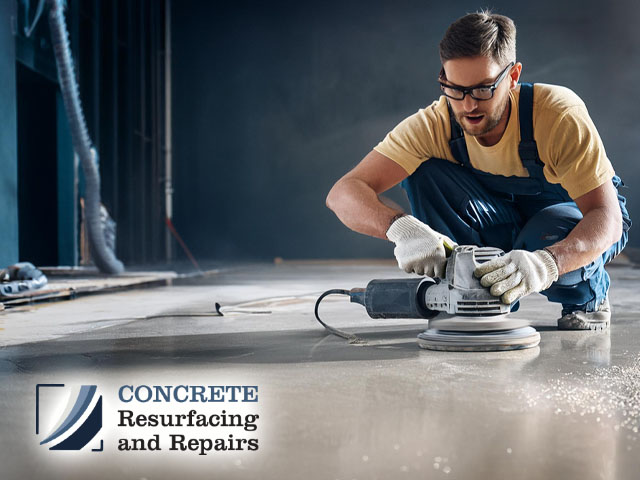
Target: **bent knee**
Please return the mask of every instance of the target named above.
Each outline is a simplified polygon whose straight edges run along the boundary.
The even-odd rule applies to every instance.
[[[530,220],[526,222],[514,244],[514,248],[532,251],[546,247],[555,243],[565,238],[575,227],[582,218],[582,214],[576,204],[572,202],[568,202],[550,206],[541,210],[533,216]]]

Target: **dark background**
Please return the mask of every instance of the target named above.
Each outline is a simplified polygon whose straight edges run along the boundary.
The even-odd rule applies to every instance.
[[[473,2],[398,1],[238,2],[182,0],[69,0],[66,15],[89,133],[100,155],[103,201],[118,224],[117,255],[128,265],[162,263],[168,258],[187,260],[183,250],[167,233],[165,222],[165,100],[166,6],[171,4],[173,129],[174,224],[198,260],[229,261],[316,258],[392,258],[392,244],[351,232],[323,205],[333,183],[365,156],[398,122],[438,98],[438,43],[451,21],[486,5]],[[21,28],[33,17],[36,1],[0,1],[0,121],[0,267],[22,259],[41,265],[76,265],[79,260],[80,217],[77,198],[83,194],[82,174],[76,173],[45,14],[30,37]],[[630,0],[614,2],[542,1],[523,3],[500,1],[487,5],[515,20],[518,30],[518,60],[524,64],[522,81],[553,83],[570,87],[585,100],[616,170],[629,187],[624,190],[632,217],[640,208],[640,172],[635,159],[640,148],[640,62],[640,5]],[[406,206],[403,192],[397,187],[388,196]],[[632,228],[629,245],[640,246]]]
[[[333,183],[373,148],[400,120],[432,102],[440,92],[435,81],[439,68],[437,45],[449,23],[482,5],[472,2],[395,1],[349,2],[331,0],[309,4],[286,2],[204,2],[191,0],[174,3],[174,133],[176,188],[176,223],[197,256],[232,258],[329,258],[390,256],[392,245],[348,231],[323,204]],[[631,188],[625,190],[632,216],[637,210],[640,173],[636,160],[640,139],[637,130],[640,107],[640,66],[639,6],[633,2],[493,2],[494,11],[513,17],[518,29],[518,60],[524,64],[522,80],[566,85],[584,99],[603,139],[615,169]],[[397,186],[392,197],[401,200],[404,194]],[[632,232],[631,244],[638,245]]]

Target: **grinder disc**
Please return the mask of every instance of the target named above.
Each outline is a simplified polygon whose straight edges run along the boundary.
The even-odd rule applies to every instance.
[[[476,332],[470,331],[465,332],[441,330],[430,328],[418,335],[418,343],[421,348],[432,350],[447,351],[499,351],[531,348],[537,346],[540,341],[540,334],[531,327],[524,327],[510,330]]]
[[[464,316],[458,315],[454,316],[442,315],[436,317],[429,320],[429,329],[442,330],[456,332],[487,332],[508,330],[512,330],[526,327],[530,325],[528,321],[524,319],[513,318],[508,314],[491,316]]]

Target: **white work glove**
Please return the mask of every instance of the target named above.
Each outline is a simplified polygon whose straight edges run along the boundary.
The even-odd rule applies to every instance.
[[[474,273],[484,287],[490,287],[490,293],[494,296],[501,297],[501,301],[506,304],[511,304],[520,298],[534,292],[540,292],[550,287],[552,283],[558,279],[558,270],[556,262],[552,255],[543,249],[532,252],[521,250],[513,250],[505,255],[494,259],[479,266],[475,269]]]
[[[396,244],[394,252],[399,267],[408,273],[415,273],[419,275],[444,278],[447,260],[447,255],[456,245],[450,238],[435,231],[413,216],[408,215],[399,218],[393,222],[386,233],[388,239]]]

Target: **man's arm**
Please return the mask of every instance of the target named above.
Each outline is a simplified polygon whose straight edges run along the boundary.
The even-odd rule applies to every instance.
[[[386,205],[379,199],[378,195],[396,185],[409,175],[399,164],[373,149],[355,168],[338,180],[329,193],[326,200],[327,207],[331,209],[346,226],[357,232],[387,240],[386,233],[394,219],[404,212]]]
[[[409,175],[400,165],[376,151],[371,151],[357,166],[338,181],[328,194],[326,204],[347,227],[360,233],[395,242],[394,254],[398,262],[398,266],[406,272],[433,277],[443,277],[445,273],[447,248],[450,250],[455,244],[451,239],[433,230],[427,225],[410,215],[405,216],[399,207],[392,207],[385,204],[378,195],[397,184]]]
[[[592,262],[612,245],[619,240],[622,234],[622,216],[615,188],[611,182],[607,181],[602,185],[576,199],[575,202],[583,214],[583,218],[569,234],[566,238],[547,248],[554,256],[558,265],[558,271],[559,275],[575,270]]]

